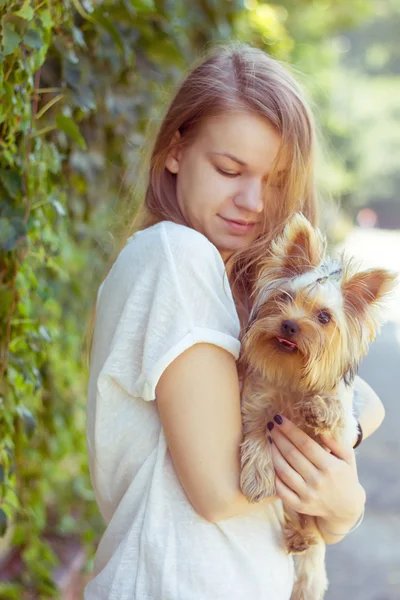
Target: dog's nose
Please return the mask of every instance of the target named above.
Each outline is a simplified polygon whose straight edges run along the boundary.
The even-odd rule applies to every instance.
[[[288,320],[284,321],[283,321],[281,325],[281,329],[283,334],[288,337],[292,337],[299,333],[300,329],[296,322]]]

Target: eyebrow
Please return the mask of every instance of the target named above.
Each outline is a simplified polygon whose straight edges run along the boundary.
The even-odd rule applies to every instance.
[[[216,155],[225,156],[237,163],[243,167],[248,167],[248,164],[228,152],[211,152],[208,154]],[[288,171],[284,169],[279,171],[278,170],[278,174],[285,173]]]
[[[245,162],[239,159],[233,155],[227,152],[210,152],[210,154],[217,155],[225,156],[236,162],[242,166],[245,167],[249,166]]]

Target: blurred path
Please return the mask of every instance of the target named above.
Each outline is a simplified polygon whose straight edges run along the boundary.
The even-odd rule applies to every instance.
[[[389,315],[390,321],[383,329],[360,368],[359,373],[376,391],[385,405],[386,417],[378,431],[365,441],[356,452],[360,480],[367,493],[366,516],[359,529],[337,544],[327,548],[327,564],[330,587],[325,600],[400,600],[400,393],[400,288],[391,304]],[[400,232],[377,230],[355,229],[344,243],[347,253],[362,259],[364,267],[379,266],[400,271]]]

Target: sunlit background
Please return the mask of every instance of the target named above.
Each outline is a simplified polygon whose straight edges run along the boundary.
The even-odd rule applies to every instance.
[[[88,475],[85,439],[86,370],[82,354],[82,333],[107,263],[120,243],[124,226],[130,221],[144,192],[145,166],[151,142],[171,94],[201,50],[213,43],[239,39],[260,47],[292,68],[313,106],[321,135],[318,176],[324,200],[322,222],[332,244],[359,258],[367,266],[380,266],[400,271],[400,0],[292,0],[270,3],[252,0],[59,0],[0,1],[1,60],[0,83],[0,313],[1,332],[0,409],[0,599],[60,598],[79,600],[92,567],[93,554],[104,527],[98,513]],[[339,544],[328,548],[329,600],[400,600],[400,483],[398,460],[400,449],[400,408],[397,375],[400,371],[400,289],[388,307],[387,322],[359,371],[386,404],[386,418],[382,427],[357,450],[360,479],[367,491],[366,517],[360,528]]]

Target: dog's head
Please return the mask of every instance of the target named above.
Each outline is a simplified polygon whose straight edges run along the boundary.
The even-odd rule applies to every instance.
[[[293,387],[304,391],[333,389],[342,377],[348,382],[354,377],[360,360],[365,354],[383,322],[383,301],[395,285],[397,275],[383,269],[357,270],[353,261],[341,256],[337,260],[326,257],[326,241],[319,230],[314,229],[304,215],[296,214],[286,226],[282,235],[272,244],[270,254],[260,265],[253,297],[253,306],[248,328],[243,340],[242,351],[246,363],[260,370],[267,379],[275,384]]]

